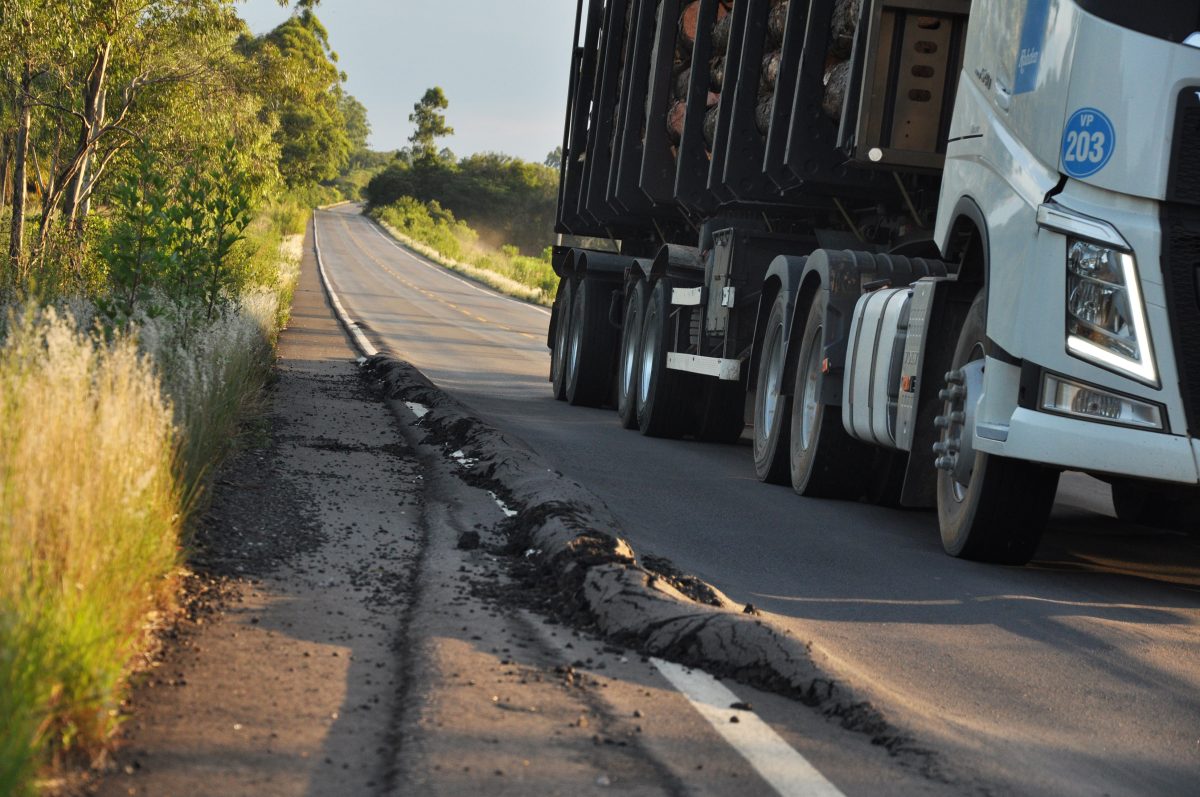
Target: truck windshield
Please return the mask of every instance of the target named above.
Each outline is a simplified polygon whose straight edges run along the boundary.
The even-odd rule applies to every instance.
[[[1081,8],[1101,18],[1126,28],[1162,39],[1180,43],[1191,34],[1200,30],[1200,4],[1195,0],[1152,0],[1148,2],[1132,2],[1128,0],[1076,0]]]

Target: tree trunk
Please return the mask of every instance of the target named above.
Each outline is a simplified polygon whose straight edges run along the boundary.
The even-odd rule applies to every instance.
[[[32,69],[30,64],[26,63],[23,68],[20,91],[17,100],[18,125],[16,135],[13,176],[13,197],[10,244],[10,261],[14,276],[18,282],[24,282],[24,233],[26,210],[27,164],[30,128],[32,119],[30,91],[32,86]]]
[[[50,228],[54,215],[54,207],[61,192],[57,180],[58,171],[60,163],[62,130],[58,129],[46,180],[42,187],[42,194],[41,217],[39,227],[38,243],[31,260],[35,265],[39,263],[44,252]],[[41,171],[35,157],[35,166]]]
[[[9,202],[10,180],[10,167],[12,162],[13,150],[13,136],[7,133],[2,136],[3,155],[0,159],[0,213],[2,213],[4,206]]]
[[[82,163],[67,189],[63,211],[67,226],[77,234],[82,234],[90,206],[88,190],[92,159],[97,133],[103,126],[106,109],[105,104],[107,71],[111,56],[111,42],[106,42],[98,48],[89,77],[84,102],[84,118],[80,125],[79,149],[84,153]]]

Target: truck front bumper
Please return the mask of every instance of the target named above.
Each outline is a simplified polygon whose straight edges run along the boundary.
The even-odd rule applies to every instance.
[[[1184,484],[1200,484],[1200,442],[1188,437],[1123,427],[1057,415],[1019,407],[1012,413],[1005,441],[988,439],[975,435],[976,450],[996,455],[1032,461],[1073,470]]]

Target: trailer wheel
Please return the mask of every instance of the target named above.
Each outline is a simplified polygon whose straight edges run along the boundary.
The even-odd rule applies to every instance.
[[[562,277],[556,297],[557,315],[555,320],[554,345],[551,354],[551,379],[553,395],[558,400],[566,400],[566,364],[569,341],[570,322],[574,296],[574,279],[570,277]]]
[[[1035,554],[1056,493],[1059,472],[1028,462],[976,452],[964,428],[973,428],[974,411],[982,385],[983,363],[988,344],[986,337],[986,294],[981,291],[970,308],[959,336],[946,389],[942,393],[945,411],[938,423],[944,430],[935,450],[938,457],[937,505],[941,538],[946,552],[955,557],[1000,564],[1023,565]]]
[[[793,489],[799,494],[811,497],[856,499],[863,494],[863,470],[872,462],[873,456],[871,449],[850,437],[844,428],[839,407],[822,403],[821,398],[824,380],[823,347],[826,306],[819,291],[813,297],[808,309],[797,362],[790,425],[790,473]]]
[[[576,286],[569,328],[569,338],[565,371],[567,400],[571,405],[598,407],[610,398],[614,363],[618,345],[618,331],[609,321],[608,312],[611,301],[612,283],[585,277]]]
[[[789,445],[792,396],[787,394],[784,382],[787,333],[786,301],[782,292],[776,298],[766,324],[762,352],[759,360],[754,401],[753,428],[753,449],[756,475],[760,481],[776,484],[787,484],[789,479]]]
[[[639,372],[637,386],[637,416],[639,431],[647,436],[676,438],[683,435],[687,424],[687,417],[684,388],[684,373],[667,369],[667,354],[671,337],[670,302],[671,288],[670,281],[664,278],[657,281],[651,291],[647,305],[639,345]]]
[[[624,312],[617,380],[617,398],[618,412],[622,426],[627,429],[638,429],[637,394],[640,373],[640,345],[642,329],[648,299],[649,289],[645,279],[639,279],[630,293]]]

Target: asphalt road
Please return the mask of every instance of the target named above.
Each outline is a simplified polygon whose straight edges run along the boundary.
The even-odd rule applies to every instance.
[[[824,665],[872,697],[887,716],[961,768],[1002,792],[1060,794],[1195,794],[1200,760],[1200,535],[1144,529],[1115,521],[1104,485],[1079,476],[1064,478],[1055,513],[1035,562],[1024,568],[1001,568],[953,560],[941,552],[934,515],[805,498],[755,481],[749,448],[648,439],[620,429],[612,411],[575,408],[552,399],[548,383],[547,312],[468,283],[401,250],[351,205],[316,215],[322,251],[332,282],[352,317],[362,322],[372,340],[418,366],[432,380],[604,500],[624,525],[620,531],[639,551],[664,556],[740,601],[754,602],[811,645]]]

